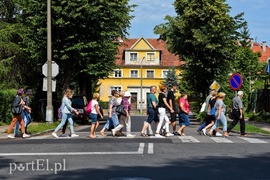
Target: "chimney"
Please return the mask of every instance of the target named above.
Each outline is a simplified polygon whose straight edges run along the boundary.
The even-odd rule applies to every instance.
[[[266,51],[266,41],[263,41],[262,44],[262,49],[265,53]]]

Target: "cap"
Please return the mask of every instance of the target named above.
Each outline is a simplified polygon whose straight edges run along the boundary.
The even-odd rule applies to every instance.
[[[130,97],[131,95],[132,94],[128,91],[125,91],[124,96],[125,97]]]
[[[26,92],[26,95],[29,95],[33,94],[32,89],[28,89]]]
[[[22,95],[24,92],[25,91],[21,88],[22,89],[18,89],[17,94],[18,95]]]

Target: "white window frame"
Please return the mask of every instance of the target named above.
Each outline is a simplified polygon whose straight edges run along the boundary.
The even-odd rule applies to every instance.
[[[113,72],[113,77],[118,78],[122,78],[123,76],[123,70],[119,69],[115,69]],[[115,73],[119,72],[120,76]]]
[[[138,70],[134,69],[131,69],[130,72],[130,77],[133,78],[138,78],[138,76],[139,73]],[[137,74],[136,73],[137,76],[133,76],[132,75],[132,71],[133,71],[135,72],[136,70]]]
[[[155,78],[155,71],[151,69],[147,69],[149,70],[146,70],[146,77],[149,78]],[[153,73],[153,77],[148,77],[148,72],[149,72],[152,71]]]
[[[162,78],[167,78],[167,73],[168,75],[169,70],[162,70]]]
[[[136,52],[130,52],[129,55],[129,60],[132,61],[138,61],[138,53]],[[136,59],[134,59],[132,55],[133,53],[135,55],[136,53]]]
[[[146,60],[148,61],[152,61],[150,62],[155,61],[155,52],[147,52],[146,55]],[[149,59],[149,55],[151,54],[152,55],[153,53],[153,59]],[[151,57],[151,56],[150,55],[150,57]]]
[[[116,90],[120,93],[122,90],[122,86],[110,86],[109,96],[111,96],[111,94],[112,90]]]

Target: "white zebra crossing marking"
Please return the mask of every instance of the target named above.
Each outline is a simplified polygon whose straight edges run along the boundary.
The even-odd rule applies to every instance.
[[[178,136],[182,141],[183,142],[197,142],[195,143],[201,142],[195,138],[191,136]]]
[[[234,143],[232,141],[226,138],[222,137],[211,137],[209,138],[218,143]]]
[[[239,137],[238,138],[242,139],[251,143],[268,143],[268,142],[255,138]]]

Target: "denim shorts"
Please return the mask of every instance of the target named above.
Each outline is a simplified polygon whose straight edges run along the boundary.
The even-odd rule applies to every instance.
[[[152,108],[148,108],[148,116],[147,121],[150,125],[152,122],[152,121],[159,122],[159,119],[154,109]]]
[[[186,126],[190,126],[190,121],[188,115],[189,114],[184,113],[180,113],[179,116],[179,124],[180,126],[185,125]]]
[[[91,114],[89,115],[92,120],[92,124],[95,124],[97,121],[97,117],[98,115],[93,113],[89,113]]]

